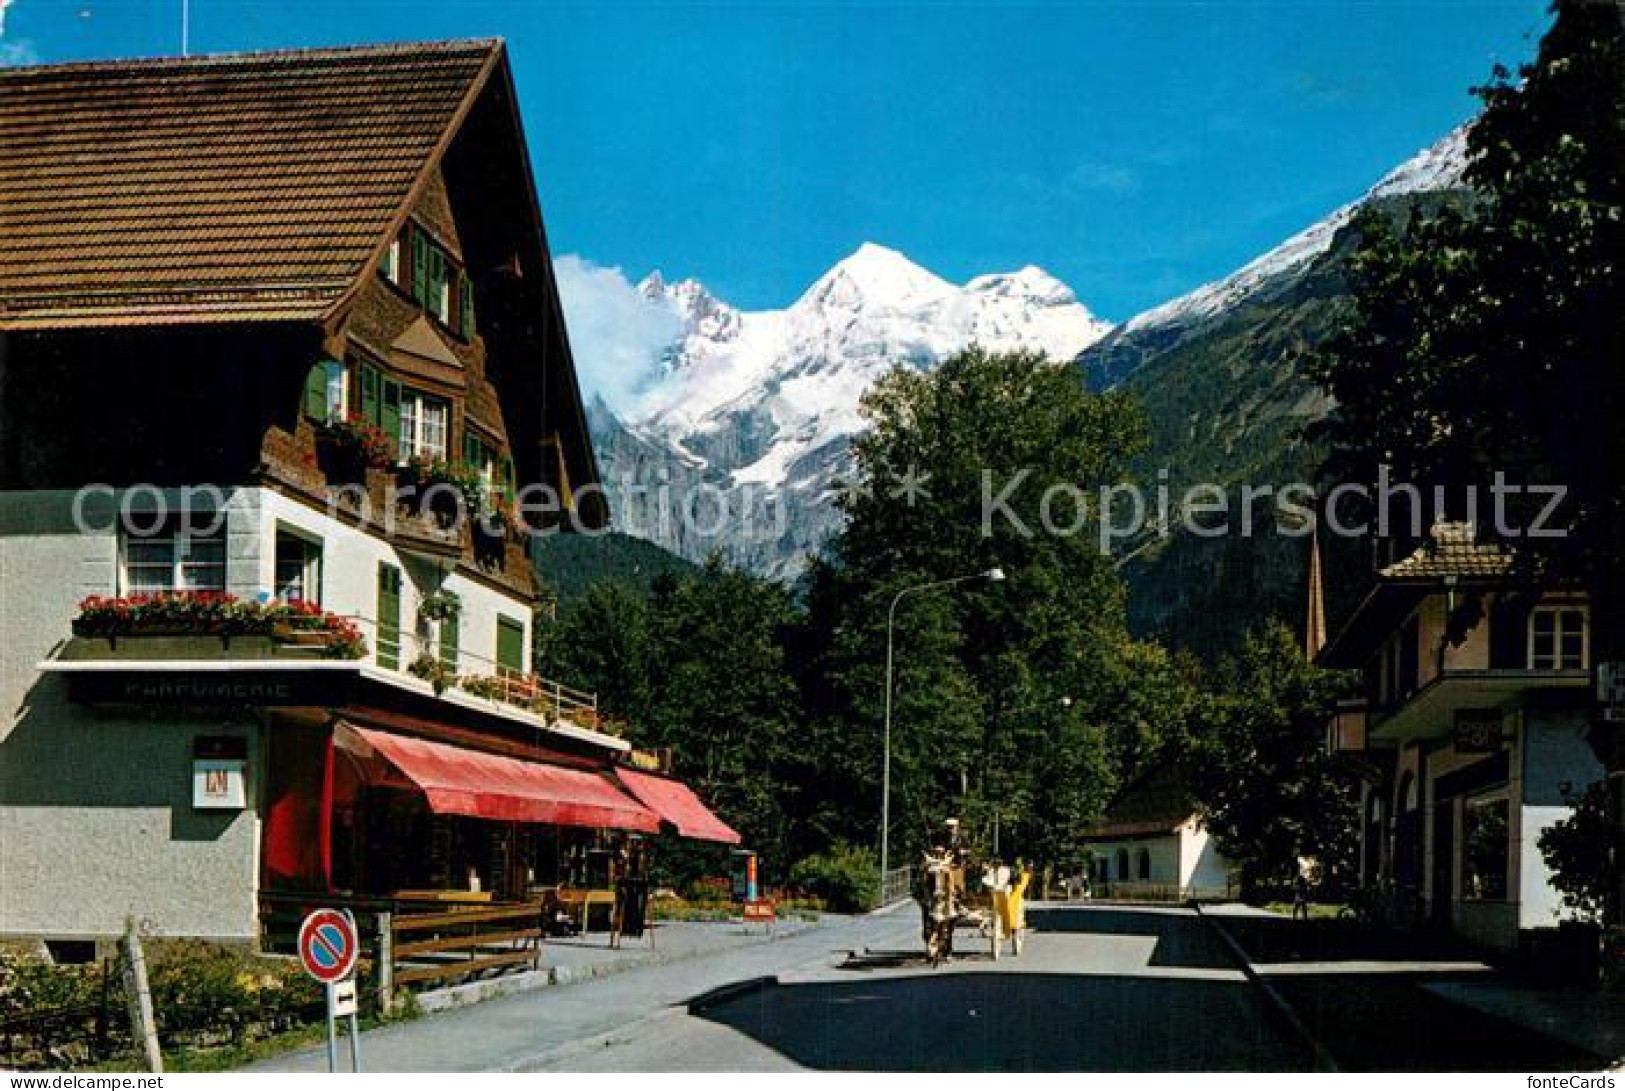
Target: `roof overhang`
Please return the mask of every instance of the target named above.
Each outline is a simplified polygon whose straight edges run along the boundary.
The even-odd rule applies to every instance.
[[[1424,686],[1397,710],[1385,717],[1374,720],[1368,736],[1372,741],[1401,742],[1447,736],[1453,730],[1455,713],[1459,710],[1501,707],[1534,691],[1587,689],[1591,683],[1590,671],[1583,670],[1473,670],[1469,671],[1447,671]]]

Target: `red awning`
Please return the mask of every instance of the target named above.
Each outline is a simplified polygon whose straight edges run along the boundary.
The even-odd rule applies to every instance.
[[[741,836],[713,814],[690,788],[678,781],[622,768],[615,773],[632,795],[670,824],[684,837],[733,844],[741,843]]]
[[[657,832],[661,818],[619,790],[600,773],[527,761],[344,724],[340,727],[342,745],[349,749],[370,749],[422,791],[434,813],[559,825]]]

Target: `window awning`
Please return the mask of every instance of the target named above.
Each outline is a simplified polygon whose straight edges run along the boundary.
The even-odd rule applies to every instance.
[[[677,829],[683,837],[738,845],[742,840],[740,835],[711,812],[689,787],[679,781],[622,768],[616,770],[616,775],[635,798]]]
[[[363,755],[376,755],[424,793],[432,812],[481,818],[572,826],[658,832],[661,816],[620,791],[602,774],[523,760],[344,724],[338,730],[338,745]]]

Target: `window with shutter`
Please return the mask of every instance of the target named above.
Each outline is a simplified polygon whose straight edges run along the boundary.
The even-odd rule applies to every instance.
[[[475,337],[475,324],[473,307],[472,282],[465,272],[458,272],[458,298],[460,311],[458,327],[462,337],[471,340]]]
[[[498,616],[496,657],[499,675],[510,677],[524,675],[524,657],[525,634],[523,622],[503,616]]]
[[[398,669],[401,658],[400,602],[401,576],[399,568],[380,562],[377,573],[377,662],[379,667],[386,669]]]
[[[415,229],[411,231],[412,245],[412,294],[421,306],[427,308],[429,293],[429,261],[428,254],[431,248],[429,241],[423,233]]]
[[[361,388],[362,416],[370,423],[381,426],[382,422],[381,411],[381,374],[375,366],[364,365],[361,370],[360,384]]]
[[[304,386],[302,411],[305,415],[325,422],[327,418],[327,400],[328,378],[325,363],[317,363],[308,370]]]
[[[439,652],[442,665],[447,669],[454,672],[458,670],[460,641],[460,618],[456,615],[439,620]]]
[[[378,424],[385,434],[395,441],[403,459],[411,452],[410,446],[403,440],[401,404],[402,400],[402,389],[400,384],[392,380],[381,379],[381,406]]]

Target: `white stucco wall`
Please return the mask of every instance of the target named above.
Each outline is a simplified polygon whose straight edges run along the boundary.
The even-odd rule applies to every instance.
[[[256,713],[115,712],[68,703],[64,679],[35,669],[67,638],[84,596],[120,594],[119,550],[113,515],[122,497],[102,492],[83,505],[88,534],[75,525],[73,492],[0,492],[0,764],[0,934],[64,938],[117,936],[127,915],[143,921],[152,933],[247,940],[256,934],[259,821],[260,722]],[[507,615],[524,624],[529,648],[531,620],[529,603],[424,559],[402,554],[385,542],[267,489],[237,489],[227,495],[227,590],[246,599],[270,594],[274,586],[274,540],[279,524],[322,541],[322,606],[357,618],[376,656],[377,564],[386,560],[402,569],[403,669],[418,652],[411,639],[419,601],[440,583],[461,597],[462,672],[492,673],[498,616]],[[248,739],[248,808],[233,812],[195,811],[191,805],[191,763],[194,738],[231,733]]]
[[[1194,818],[1180,828],[1181,887],[1201,891],[1224,890],[1228,888],[1231,864],[1219,849],[1216,841]]]
[[[198,734],[243,736],[250,746],[248,789],[253,799],[259,730],[253,719],[198,719],[172,715],[114,714],[67,703],[62,678],[43,675],[34,666],[70,635],[70,624],[84,595],[112,591],[117,547],[111,535],[80,535],[71,518],[71,493],[0,493],[0,727],[0,934],[67,938],[116,936],[131,915],[155,933],[245,939],[254,936],[258,827],[255,811],[201,812],[191,809],[191,745]]]
[[[1515,857],[1518,866],[1512,877],[1519,890],[1519,926],[1523,928],[1552,927],[1572,914],[1563,909],[1559,895],[1551,884],[1551,873],[1537,844],[1540,834],[1572,813],[1572,805],[1565,801],[1575,799],[1604,775],[1604,768],[1585,738],[1588,723],[1583,709],[1550,710],[1532,709],[1525,711],[1522,752],[1522,791]]]

